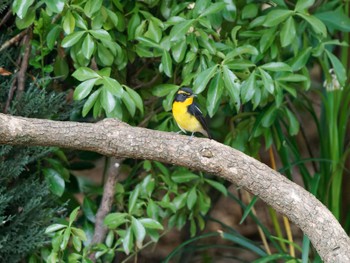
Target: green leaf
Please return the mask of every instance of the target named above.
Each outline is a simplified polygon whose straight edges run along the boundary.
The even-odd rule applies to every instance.
[[[275,26],[268,29],[269,30],[264,30],[259,42],[259,49],[261,53],[263,53],[267,51],[269,47],[273,44],[277,33],[276,34],[277,26]]]
[[[157,221],[153,219],[149,218],[142,218],[140,219],[139,220],[139,221],[145,228],[150,229],[162,230],[164,229],[162,225]]]
[[[271,94],[273,94],[274,90],[274,85],[272,77],[265,71],[261,68],[259,68],[260,76],[261,74],[261,80],[262,78],[264,88]]]
[[[205,179],[206,183],[207,183],[217,190],[217,191],[221,192],[224,196],[227,196],[227,192],[228,194],[226,187],[222,184],[213,180],[207,179]]]
[[[339,59],[333,54],[327,50],[326,49],[326,54],[327,54],[332,64],[333,68],[338,80],[341,87],[344,87],[347,79],[347,76],[346,71],[343,65]]]
[[[277,111],[275,103],[268,108],[268,109],[263,115],[261,122],[262,126],[266,128],[270,127],[274,122],[277,116]]]
[[[222,78],[221,73],[222,72],[217,72],[216,74],[210,82],[208,90],[208,96],[207,94],[208,99],[206,105],[208,111],[209,117],[213,117],[217,110],[219,106],[221,99],[224,87]]]
[[[78,32],[73,32],[73,33],[66,36],[62,41],[61,46],[65,48],[71,47],[72,46],[78,42],[83,36],[86,32],[84,31],[76,31]]]
[[[174,84],[162,84],[158,85],[152,89],[152,93],[154,96],[161,97],[168,95],[171,92],[176,92],[178,90],[179,86]]]
[[[49,233],[55,232],[62,229],[67,227],[67,225],[59,224],[54,224],[50,225],[50,226],[46,228],[45,232],[46,234]]]
[[[232,51],[227,54],[225,60],[229,60],[233,59],[238,56],[241,57],[242,54],[247,54],[256,56],[259,55],[259,52],[254,46],[250,45],[244,45],[236,48]]]
[[[248,79],[242,83],[241,88],[241,94],[242,102],[245,103],[249,101],[254,96],[255,88],[255,73],[256,75],[255,69],[250,75]]]
[[[103,108],[102,107],[101,102],[102,98],[101,97],[99,93],[98,100],[96,100],[93,106],[93,117],[96,118],[100,116],[101,116]],[[101,91],[100,93],[102,92],[103,88],[98,89]]]
[[[84,104],[82,111],[82,115],[84,118],[95,104],[99,97],[100,93],[102,89],[100,88],[91,94]]]
[[[76,220],[78,213],[80,209],[79,205],[78,207],[77,207],[70,213],[69,220],[69,225],[73,225],[71,224]]]
[[[206,87],[209,81],[216,73],[217,69],[217,65],[215,65],[205,70],[198,74],[193,83],[193,90],[195,94],[198,94],[202,92]]]
[[[179,41],[171,48],[172,52],[172,55],[175,61],[179,63],[180,62],[184,59],[186,51],[187,45],[185,39],[181,41]]]
[[[292,71],[291,67],[287,64],[283,62],[271,62],[260,66],[258,67],[265,70],[278,72],[281,71],[287,71],[291,72]]]
[[[231,99],[234,104],[237,111],[238,113],[240,106],[240,84],[239,80],[236,76],[227,66],[228,65],[224,65],[223,68],[223,78],[226,90],[227,90],[229,95]]]
[[[97,53],[98,57],[102,63],[103,65],[107,66],[111,66],[113,63],[114,57],[111,51],[103,45],[99,43],[98,42],[97,49]]]
[[[231,0],[226,0],[224,1],[226,5],[224,10],[222,11],[222,15],[224,18],[226,20],[230,22],[235,22],[237,14],[237,9],[235,3],[235,1]]]
[[[110,230],[109,229],[105,242],[105,243],[110,249],[113,245],[115,236],[114,231]]]
[[[314,4],[315,0],[298,0],[296,5],[295,7],[295,11],[299,12],[303,12],[304,10],[309,8]]]
[[[82,18],[77,12],[74,12],[73,15],[75,19],[75,22],[76,26],[82,29],[86,30],[88,29],[87,26],[87,21]]]
[[[137,108],[140,110],[141,114],[144,114],[144,110],[142,98],[140,96],[137,92],[130,88],[125,86],[126,91],[132,99],[134,102]]]
[[[102,78],[102,82],[105,88],[112,94],[120,98],[122,98],[124,91],[120,83],[116,80],[112,78],[103,76]]]
[[[12,5],[12,9],[13,13],[16,13],[19,18],[22,19],[25,17],[30,6],[33,4],[34,0],[14,0],[13,4]]]
[[[70,238],[71,232],[71,228],[69,227],[67,227],[64,232],[62,241],[60,245],[60,248],[63,252],[66,249],[68,242]]]
[[[308,47],[304,49],[293,58],[289,63],[291,65],[292,71],[297,71],[304,67],[308,61],[311,53],[312,47]]]
[[[187,206],[190,211],[193,208],[197,201],[197,191],[196,187],[193,187],[189,192],[187,196]]]
[[[55,25],[49,32],[46,37],[47,45],[50,50],[52,50],[54,47],[56,41],[60,33],[62,28],[58,25]]]
[[[305,76],[300,74],[288,74],[281,76],[277,78],[278,81],[291,82],[299,82],[306,81],[309,79]]]
[[[191,218],[190,221],[190,236],[193,237],[196,235],[196,231],[197,231],[195,222],[194,218]]]
[[[43,168],[43,173],[47,182],[49,186],[50,191],[54,194],[58,196],[62,196],[63,192],[64,194],[65,186],[65,182],[63,178],[61,176],[56,170],[49,168],[45,168],[44,170]]]
[[[154,218],[158,218],[159,213],[160,209],[151,198],[149,201],[146,209],[147,213],[148,216]]]
[[[105,67],[107,68],[102,68],[102,69],[97,71],[98,74],[102,77],[109,77],[111,74],[111,68],[109,67]]]
[[[140,17],[138,13],[134,13],[130,20],[129,21],[127,29],[128,33],[128,40],[132,40],[136,38],[135,37],[136,28],[140,25],[141,21]]]
[[[297,15],[301,17],[310,24],[313,29],[314,30],[316,34],[319,34],[323,36],[321,37],[326,37],[327,35],[327,31],[326,27],[321,20],[320,21],[317,17],[307,14],[297,13]]]
[[[132,249],[133,245],[133,236],[131,232],[131,228],[128,228],[126,231],[124,238],[122,240],[124,252],[125,252],[127,256],[128,255]]]
[[[85,5],[84,8],[84,13],[90,18],[96,13],[101,10],[102,2],[104,1],[100,0],[88,0]]]
[[[76,251],[80,252],[82,247],[82,243],[80,239],[76,236],[73,236],[72,240],[73,246],[74,247]]]
[[[254,196],[248,205],[244,210],[244,212],[240,221],[239,224],[242,224],[247,217],[250,213],[254,205],[258,199],[258,197],[256,196]]]
[[[113,24],[115,28],[118,28],[119,20],[118,16],[112,11],[108,9],[106,9],[106,11],[108,15],[110,20]]]
[[[102,92],[100,98],[101,105],[105,110],[108,113],[112,112],[114,109],[116,105],[116,99],[114,95],[104,86],[102,89]]]
[[[263,25],[267,27],[272,27],[278,25],[284,21],[293,14],[293,11],[289,10],[279,9],[274,9],[267,14],[264,22]]]
[[[180,171],[176,173],[174,173],[171,177],[171,179],[176,183],[182,183],[189,182],[196,179],[199,179],[199,176],[190,172],[186,172]]]
[[[100,78],[100,76],[93,70],[87,67],[79,67],[72,75],[72,76],[80,81],[87,81],[85,80]]]
[[[83,42],[82,47],[82,48],[84,51],[83,53],[86,58],[89,59],[90,59],[93,53],[95,48],[95,44],[90,34],[87,34]]]
[[[96,219],[96,215],[97,209],[96,205],[89,197],[85,196],[83,202],[82,208],[85,216],[90,222],[95,223]]]
[[[140,191],[140,187],[136,187],[130,194],[129,198],[128,209],[128,213],[131,214],[132,214],[133,211],[136,206],[136,204]]]
[[[101,29],[97,29],[95,30],[89,30],[88,32],[97,40],[102,42],[107,41],[112,41],[112,39],[108,32],[105,30]]]
[[[62,12],[65,4],[65,0],[56,0],[54,1],[50,0],[46,0],[44,1],[47,6],[53,13],[57,13],[57,14]]]
[[[136,245],[139,249],[142,248],[142,244],[144,239],[146,235],[146,231],[144,227],[141,222],[134,217],[132,217],[131,226],[134,235],[136,239]]]
[[[229,69],[236,70],[242,70],[244,71],[249,70],[250,67],[256,67],[256,65],[250,61],[249,60],[241,59],[237,59],[233,60],[230,60],[230,62],[225,63],[228,67]]]
[[[95,83],[96,83],[97,79],[96,77],[95,79],[91,79],[83,82],[81,83],[75,88],[73,96],[74,100],[81,100],[85,98],[89,95],[93,88]]]
[[[80,240],[85,241],[87,240],[86,234],[85,234],[84,230],[78,228],[72,227],[71,229],[73,234],[79,238]]]
[[[226,4],[225,2],[220,2],[218,3],[210,4],[209,7],[206,8],[199,16],[199,18],[202,17],[212,14],[217,13],[225,8]]]
[[[128,222],[127,215],[128,217],[127,213],[123,213],[117,212],[115,213],[111,213],[106,216],[103,222],[105,226],[106,226],[110,229],[115,229],[119,226],[127,222]]]
[[[195,20],[194,19],[190,19],[190,20],[183,21],[178,23],[171,29],[170,34],[170,41],[176,41],[182,39],[189,29],[193,24]]]
[[[15,22],[17,27],[20,29],[24,29],[29,27],[34,22],[35,18],[35,13],[36,11],[34,7],[30,7],[27,12],[25,16],[21,19],[20,17],[16,17],[16,18]]]
[[[75,19],[69,9],[66,14],[63,18],[63,28],[64,32],[68,35],[74,32],[75,26]]]
[[[285,47],[291,44],[295,40],[296,36],[296,31],[294,19],[291,15],[284,24],[283,24],[280,35],[281,45],[283,47]]]
[[[136,39],[141,42],[142,45],[146,47],[150,47],[158,49],[162,49],[161,45],[157,43],[151,39],[144,37],[137,37]]]
[[[299,123],[295,115],[287,108],[285,108],[285,110],[287,117],[289,125],[288,126],[288,130],[290,135],[292,136],[297,135],[298,131],[299,133],[299,127],[300,129]]]
[[[338,30],[344,32],[350,32],[350,20],[349,16],[345,13],[343,9],[343,5],[340,5],[339,7],[334,10],[326,11],[327,12],[318,13],[314,14],[317,18],[321,20],[328,28],[331,32],[335,30]]]
[[[165,111],[169,111],[171,110],[174,97],[174,96],[177,91],[177,89],[175,90],[170,91],[168,95],[167,95],[165,99],[163,99],[162,104]]]
[[[150,19],[148,27],[148,31],[144,35],[157,43],[159,43],[162,37],[162,31],[158,25],[151,20]]]
[[[122,100],[127,109],[132,117],[134,116],[136,111],[136,107],[134,102],[130,96],[127,92],[124,92],[122,96]]]
[[[258,13],[259,9],[259,8],[258,4],[254,3],[251,3],[244,6],[242,12],[242,19],[252,19],[256,17]]]
[[[161,60],[161,61],[163,68],[165,74],[169,77],[173,76],[172,75],[172,62],[169,52],[168,53],[165,49],[163,52],[163,54]]]

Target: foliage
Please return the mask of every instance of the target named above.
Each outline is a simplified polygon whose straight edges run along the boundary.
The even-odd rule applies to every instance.
[[[59,207],[54,198],[50,193],[49,186],[41,175],[41,166],[47,156],[52,153],[54,149],[49,149],[41,147],[26,147],[0,146],[0,153],[0,246],[0,260],[3,262],[18,262],[26,255],[43,246],[47,240],[43,229],[48,225]],[[56,118],[66,115],[64,94],[49,93],[28,87],[27,91],[23,95],[20,99],[14,100],[9,110],[10,114],[41,118]],[[11,82],[4,81],[1,85],[0,103],[1,109],[5,104],[10,86]],[[5,61],[3,56],[1,56],[1,61]]]
[[[177,130],[170,112],[173,98],[179,86],[191,86],[198,95],[198,101],[204,114],[212,118],[210,126],[215,139],[258,158],[262,144],[272,152],[272,146],[276,149],[282,164],[281,171],[291,180],[296,167],[302,177],[305,188],[313,193],[327,205],[338,219],[348,217],[340,213],[343,172],[348,150],[345,140],[349,110],[347,36],[343,33],[350,32],[350,20],[347,13],[348,5],[340,1],[268,1],[198,0],[193,3],[170,0],[124,1],[83,0],[33,1],[15,0],[12,5],[18,30],[33,26],[31,70],[42,77],[40,87],[48,85],[54,76],[62,86],[75,86],[73,98],[83,104],[79,118],[88,117],[115,117],[132,124],[165,131]],[[105,243],[92,248],[88,248],[89,232],[95,219],[95,207],[101,191],[94,189],[78,189],[86,194],[83,205],[84,215],[79,223],[86,234],[88,241],[81,248],[82,234],[78,239],[71,230],[73,219],[56,231],[51,252],[63,261],[69,259],[69,253],[63,253],[65,249],[74,251],[74,260],[87,261],[88,249],[94,250],[97,257],[106,262],[112,261],[117,251],[136,253],[143,248],[147,235],[154,243],[159,240],[159,232],[164,228],[164,220],[168,220],[168,227],[182,227],[189,221],[191,235],[195,241],[206,222],[211,203],[209,191],[214,189],[226,194],[225,187],[207,176],[181,168],[162,165],[156,162],[126,160],[123,167],[129,174],[128,178],[118,184],[115,199],[115,212],[107,216],[105,223],[110,229]],[[64,187],[70,172],[52,157],[42,172],[50,183],[52,192],[63,198],[71,197],[71,193]],[[320,143],[320,152],[309,150],[306,159],[295,135],[303,136],[304,144],[310,148],[299,112],[306,113],[315,124]],[[278,253],[274,255],[259,254],[261,262],[281,258],[295,258],[293,252],[289,255],[275,215],[271,213],[279,243],[266,230],[262,231]],[[320,67],[324,83],[314,83],[310,76],[311,67]],[[310,95],[316,92],[321,105],[321,115],[317,113]],[[310,244],[305,236],[302,251],[303,262],[307,261]],[[245,248],[243,238],[232,238],[229,234],[223,236]],[[245,208],[245,216],[253,217],[254,201]],[[64,160],[65,165],[69,163],[72,169],[75,163]],[[298,247],[288,238],[289,246]],[[305,162],[311,162],[313,169],[308,168]],[[66,245],[71,237],[74,246]],[[256,223],[262,228],[261,222],[256,218]],[[276,157],[270,154],[272,164]],[[257,251],[254,245],[247,248]],[[23,105],[32,103],[32,98]]]

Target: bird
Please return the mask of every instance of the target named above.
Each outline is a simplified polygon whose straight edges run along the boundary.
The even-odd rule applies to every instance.
[[[194,102],[194,97],[196,97],[191,88],[187,87],[181,87],[177,92],[172,105],[172,110],[173,116],[176,122],[179,127],[184,133],[191,132],[191,138],[195,132],[199,132],[210,139],[213,139],[210,133],[205,119],[197,103]]]

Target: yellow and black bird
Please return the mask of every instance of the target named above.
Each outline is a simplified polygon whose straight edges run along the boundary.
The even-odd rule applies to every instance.
[[[177,92],[172,106],[172,110],[174,118],[177,124],[182,131],[186,133],[187,131],[192,133],[191,137],[195,132],[199,132],[211,139],[212,139],[211,135],[210,135],[206,121],[201,111],[198,106],[194,101],[194,97],[196,96],[190,88],[186,87],[182,87]]]

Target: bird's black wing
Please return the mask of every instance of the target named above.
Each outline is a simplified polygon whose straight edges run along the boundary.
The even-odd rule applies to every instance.
[[[196,117],[196,118],[200,123],[205,131],[206,131],[209,138],[212,139],[211,135],[210,135],[207,123],[200,109],[199,108],[198,104],[196,104],[195,102],[188,106],[188,112]]]

